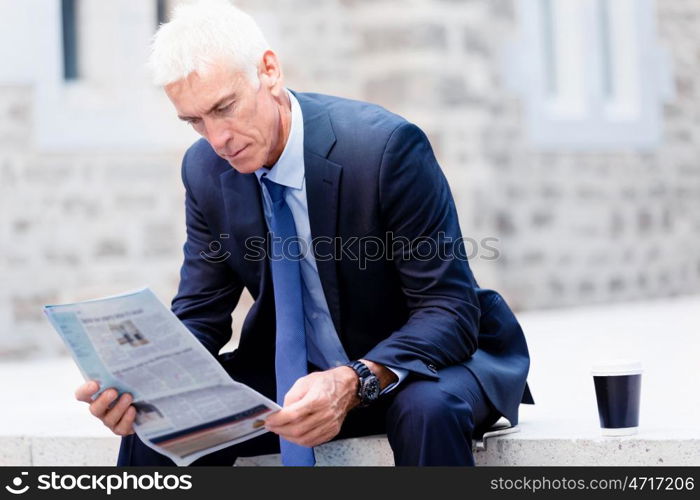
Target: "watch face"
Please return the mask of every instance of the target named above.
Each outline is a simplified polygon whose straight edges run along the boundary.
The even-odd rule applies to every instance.
[[[364,379],[362,386],[362,399],[368,402],[375,401],[379,396],[380,391],[379,380],[375,376],[371,376]]]

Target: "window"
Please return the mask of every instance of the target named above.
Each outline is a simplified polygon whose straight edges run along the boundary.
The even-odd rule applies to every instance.
[[[542,148],[616,148],[623,147],[652,148],[659,140],[661,103],[671,92],[665,55],[657,45],[653,0],[520,0],[521,38],[511,51],[509,65],[514,73],[511,78],[525,98],[530,139]]]
[[[61,0],[62,39],[63,47],[63,77],[65,81],[75,80],[79,77],[78,64],[77,9],[76,0]]]
[[[169,2],[166,0],[156,0],[156,18],[157,26],[169,22]]]

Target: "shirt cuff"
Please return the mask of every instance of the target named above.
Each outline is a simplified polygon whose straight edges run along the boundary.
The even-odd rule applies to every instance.
[[[406,377],[409,371],[405,369],[393,368],[388,366],[384,366],[390,370],[398,377],[397,381],[390,384],[380,392],[381,395],[385,394],[395,389]]]

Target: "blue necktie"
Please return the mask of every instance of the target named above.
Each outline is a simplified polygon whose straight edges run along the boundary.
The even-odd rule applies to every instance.
[[[285,395],[298,378],[307,375],[307,355],[302,293],[302,286],[299,259],[301,258],[295,225],[291,210],[284,200],[284,187],[263,176],[262,180],[272,201],[270,224],[273,237],[271,247],[271,266],[274,292],[276,316],[276,352],[275,361],[277,396],[277,402],[281,407]],[[302,447],[280,437],[280,446],[283,466],[314,466],[315,460],[313,448]]]

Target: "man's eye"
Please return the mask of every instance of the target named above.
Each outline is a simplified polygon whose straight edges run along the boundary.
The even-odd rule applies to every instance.
[[[233,105],[233,103],[229,103],[229,104],[222,106],[216,109],[216,112],[222,114],[220,113],[225,113],[231,109]]]

